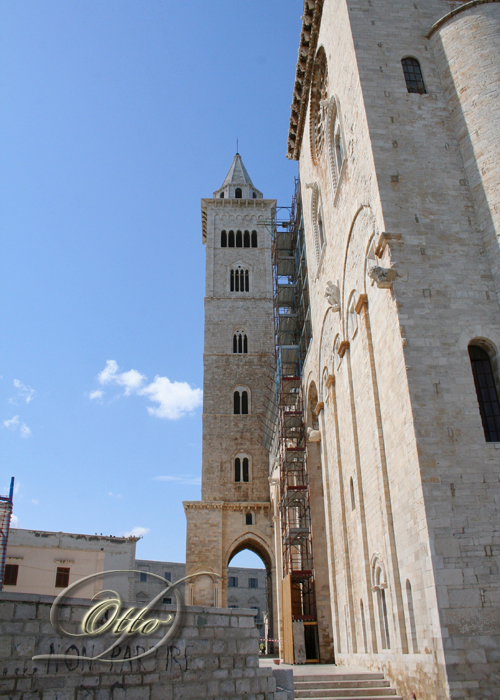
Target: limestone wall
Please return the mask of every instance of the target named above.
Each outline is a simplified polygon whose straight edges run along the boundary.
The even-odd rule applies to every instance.
[[[2,593],[0,597],[0,695],[11,699],[68,700],[195,700],[226,697],[236,700],[274,700],[275,683],[271,669],[259,669],[258,652],[258,632],[254,625],[253,611],[220,609],[216,611],[198,607],[186,608],[181,633],[170,645],[160,648],[155,656],[134,660],[145,645],[143,639],[135,637],[114,655],[124,662],[113,665],[84,661],[79,656],[97,653],[103,645],[96,637],[91,643],[58,636],[48,620],[53,597]],[[72,599],[63,616],[69,629],[76,631],[76,622],[88,608],[89,601]],[[52,653],[74,654],[71,661],[31,661],[32,655]],[[162,606],[163,611],[174,610],[174,606]]]

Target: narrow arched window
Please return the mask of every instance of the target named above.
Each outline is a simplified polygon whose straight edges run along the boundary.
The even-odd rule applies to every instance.
[[[241,397],[241,413],[244,415],[248,414],[248,395],[247,391],[243,391]]]
[[[247,348],[248,346],[247,335],[244,333],[238,332],[233,335],[233,353],[237,353],[240,354],[248,352]]]
[[[250,235],[249,231],[245,231],[244,234],[244,246],[245,248],[249,248],[250,246]]]
[[[251,246],[252,248],[256,248],[258,247],[257,242],[257,231],[253,230],[251,236]]]
[[[249,461],[247,457],[243,458],[243,482],[248,482],[249,480]]]
[[[402,58],[402,65],[408,93],[416,93],[425,94],[426,90],[420,64],[417,59],[411,57]]]
[[[468,351],[471,363],[475,386],[485,438],[487,442],[500,442],[500,406],[494,377],[490,358],[487,352],[482,348],[476,345],[469,345]]]
[[[245,272],[245,291],[248,292],[249,292],[249,273],[247,269]]]
[[[416,625],[413,599],[411,583],[408,579],[406,582],[406,589],[408,606],[408,610],[410,625],[410,630],[413,652],[414,653],[418,653],[418,647]]]
[[[224,192],[221,192],[219,196],[220,198],[224,198]]]
[[[336,134],[335,141],[335,152],[337,164],[337,172],[339,176],[341,171],[344,158],[344,153],[342,137],[341,133],[339,128]]]
[[[236,233],[236,247],[242,248],[242,233],[239,229]]]
[[[239,415],[240,413],[240,393],[239,391],[235,391],[233,397],[233,411],[234,415]]]
[[[236,188],[235,193],[235,198],[242,198],[242,192],[241,188]]]
[[[235,275],[234,270],[231,270],[230,277],[230,290],[231,292],[235,291]]]
[[[319,212],[318,217],[318,228],[321,248],[323,248],[324,242],[325,242],[324,235],[323,221],[321,212]]]
[[[240,482],[241,480],[241,461],[239,457],[235,458],[234,467],[235,478],[235,482]]]
[[[227,233],[224,229],[221,233],[221,247],[227,247]]]
[[[253,199],[256,199],[257,197],[256,192],[253,192]]]
[[[353,479],[351,476],[350,481],[350,485],[351,505],[351,509],[355,511],[356,505],[355,496]]]
[[[252,513],[246,513],[246,520],[245,518],[246,525],[252,525],[253,523],[253,517]]]
[[[229,232],[228,243],[228,247],[235,247],[235,240],[234,231],[230,230]]]
[[[235,290],[233,290],[237,292],[240,291],[240,273],[237,269],[235,272]]]

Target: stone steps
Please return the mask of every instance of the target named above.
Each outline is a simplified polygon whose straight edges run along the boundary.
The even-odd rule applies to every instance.
[[[382,673],[357,672],[353,673],[306,675],[294,675],[294,697],[299,700],[403,700],[384,678]]]

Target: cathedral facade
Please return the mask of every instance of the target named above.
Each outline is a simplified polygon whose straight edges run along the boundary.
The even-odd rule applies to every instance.
[[[305,0],[288,141],[288,156],[299,162],[300,181],[288,239],[280,238],[277,220],[269,235],[263,222],[273,220],[275,202],[261,198],[237,158],[221,190],[201,203],[207,250],[203,487],[202,502],[185,505],[188,519],[188,571],[208,562],[219,579],[199,584],[190,601],[225,605],[227,566],[232,554],[247,546],[263,556],[272,586],[274,624],[284,661],[317,661],[384,671],[404,698],[433,699],[497,698],[500,685],[500,184],[500,3],[492,1],[408,0]],[[268,467],[261,446],[256,413],[266,414]],[[258,233],[258,250],[244,248],[245,231]],[[276,384],[270,394],[264,383],[272,365]],[[248,416],[235,415],[242,402],[246,391]],[[255,524],[246,525],[247,513],[255,513]]]

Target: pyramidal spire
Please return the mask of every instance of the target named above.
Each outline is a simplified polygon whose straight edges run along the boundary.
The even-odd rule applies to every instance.
[[[263,197],[262,193],[254,187],[253,183],[244,165],[239,153],[236,153],[232,163],[221,187],[214,192],[214,198],[259,199]]]

